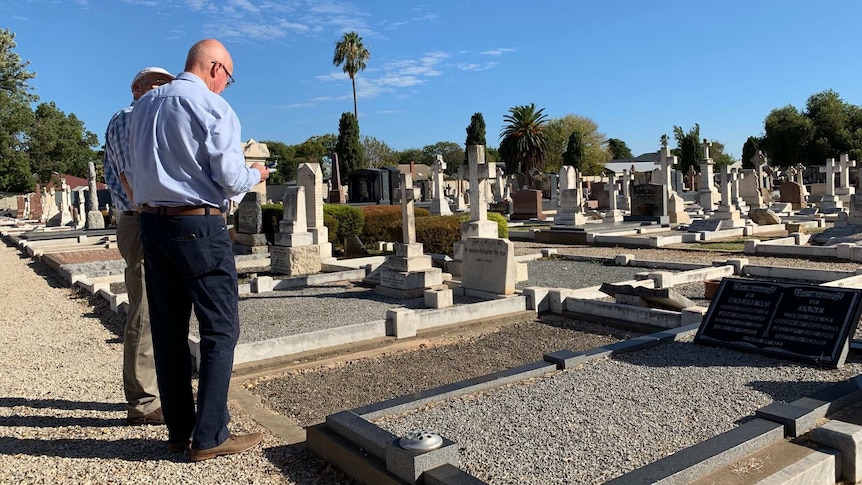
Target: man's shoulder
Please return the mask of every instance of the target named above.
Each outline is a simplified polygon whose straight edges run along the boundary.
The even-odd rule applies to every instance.
[[[131,105],[117,111],[111,118],[108,124],[109,128],[113,125],[119,122],[129,116],[132,111],[133,106]]]

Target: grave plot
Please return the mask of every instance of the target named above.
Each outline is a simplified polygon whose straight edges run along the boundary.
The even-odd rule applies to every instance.
[[[636,337],[638,333],[552,315],[540,317],[522,317],[519,321],[503,325],[493,322],[475,330],[463,327],[430,337],[424,337],[413,349],[387,353],[376,357],[341,362],[324,367],[305,369],[248,381],[244,385],[269,408],[293,419],[302,427],[318,423],[328,414],[449,384],[526,364],[532,362],[551,349],[566,348],[584,350]]]
[[[679,341],[606,359],[588,362],[569,370],[553,372],[495,389],[429,403],[406,413],[379,417],[374,423],[398,437],[417,429],[431,430],[458,444],[461,468],[490,484],[602,483],[727,431],[752,419],[755,410],[773,402],[790,402],[862,373],[862,363],[858,355],[851,355],[843,369],[821,369],[782,360]]]

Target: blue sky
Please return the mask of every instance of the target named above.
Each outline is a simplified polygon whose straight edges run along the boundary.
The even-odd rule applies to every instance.
[[[801,109],[810,95],[831,88],[852,104],[862,104],[862,61],[858,28],[862,6],[858,0],[788,1],[784,0],[666,1],[661,2],[552,0],[531,2],[503,0],[371,1],[307,0],[0,0],[0,26],[16,33],[17,52],[39,76],[31,82],[42,101],[54,101],[63,112],[76,114],[101,140],[110,115],[130,102],[129,84],[135,71],[154,64],[179,73],[190,45],[212,36],[224,42],[234,58],[236,83],[223,93],[243,122],[243,139],[276,140],[295,145],[311,136],[337,132],[340,114],[353,109],[350,80],[332,62],[334,44],[345,31],[357,30],[371,54],[367,69],[357,75],[360,134],[374,136],[398,150],[447,141],[463,143],[472,113],[483,112],[489,146],[497,146],[504,116],[513,105],[536,103],[551,118],[574,114],[592,118],[606,136],[623,139],[635,154],[658,150],[660,135],[700,123],[702,136],[726,144],[726,151],[738,157],[746,137],[763,133],[763,120],[772,109],[791,104]]]

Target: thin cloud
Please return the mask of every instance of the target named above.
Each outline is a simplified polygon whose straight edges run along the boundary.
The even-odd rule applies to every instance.
[[[484,63],[463,63],[455,64],[454,67],[462,71],[483,71],[495,68],[495,67],[499,66],[499,62],[488,62]]]
[[[401,110],[380,110],[375,113],[381,115],[385,115],[396,114],[402,112]]]
[[[497,48],[499,49],[495,49],[487,50],[480,53],[483,55],[496,56],[500,56],[504,54],[505,53],[516,52],[516,49],[512,48]]]

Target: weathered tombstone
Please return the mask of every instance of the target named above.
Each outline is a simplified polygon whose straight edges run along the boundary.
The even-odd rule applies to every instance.
[[[806,194],[804,185],[802,185],[794,181],[787,180],[783,182],[779,188],[779,202],[791,204],[793,210],[799,210],[806,207],[807,203],[805,199]]]
[[[515,289],[516,271],[514,257],[514,245],[507,239],[473,237],[463,241],[464,251],[462,282],[462,287],[467,294],[486,294],[509,295],[514,294]]]
[[[698,232],[713,232],[722,229],[722,219],[710,219],[696,219],[692,221],[687,228],[687,232],[697,233]]]
[[[413,183],[411,174],[407,173],[400,176],[400,195],[402,219],[402,242],[395,244],[395,255],[388,257],[379,272],[379,284],[374,290],[379,294],[399,298],[416,298],[424,295],[425,291],[444,288],[442,270],[438,268],[434,268],[431,257],[424,254],[423,244],[416,242]]]
[[[739,197],[744,201],[746,205],[752,208],[760,208],[764,206],[764,201],[760,187],[759,176],[757,170],[751,169],[743,169],[741,178],[739,181]],[[757,158],[756,157],[752,159],[753,163]]]
[[[849,340],[854,332],[862,312],[860,301],[862,290],[854,289],[726,278],[721,283],[695,338],[696,343],[726,346],[745,351],[751,351],[815,364],[842,367],[849,349]]]
[[[25,195],[18,195],[16,197],[17,209],[15,215],[15,219],[26,219],[25,212]]]
[[[268,252],[268,244],[266,236],[263,232],[262,200],[261,193],[254,191],[250,191],[245,194],[238,205],[236,212],[236,222],[234,238],[236,252],[243,254],[258,254]]]
[[[337,153],[331,153],[331,177],[332,187],[328,195],[328,203],[333,204],[344,204],[346,199],[342,187],[340,177],[340,167]]]
[[[86,229],[104,229],[104,218],[102,214],[98,209],[98,202],[96,176],[95,163],[89,161],[88,166],[89,207],[89,211],[87,213],[87,218]]]
[[[621,184],[621,195],[619,201],[619,209],[625,211],[631,211],[631,188],[633,177],[629,169],[624,169]]]
[[[464,212],[468,209],[464,197],[463,186],[463,182],[460,169],[456,183],[455,212]]]
[[[279,231],[275,233],[275,244],[270,248],[272,272],[292,276],[301,276],[318,273],[321,269],[320,251],[318,246],[313,244],[313,235],[307,231],[304,186],[287,187],[283,201],[284,206],[282,219],[279,224]]]
[[[719,202],[720,195],[716,190],[714,186],[714,162],[710,155],[709,151],[712,143],[705,139],[702,144],[704,157],[700,165],[701,185],[698,192],[699,200],[701,207],[706,211],[713,211]]]
[[[270,153],[266,144],[257,141],[253,139],[249,139],[248,141],[241,144],[246,166],[250,167],[255,163],[259,163],[265,166],[266,162],[270,157]],[[257,192],[261,194],[262,200],[266,201],[266,185],[265,181],[262,181],[251,188],[251,191]]]
[[[447,166],[441,155],[437,155],[435,162],[431,166],[433,186],[431,205],[431,211],[432,215],[448,215],[453,214],[443,192],[444,172]]]
[[[510,220],[527,220],[532,219],[543,220],[546,218],[542,209],[542,192],[539,190],[522,190],[515,193],[512,197],[513,212]]]
[[[41,187],[37,185],[35,193],[30,194],[30,219],[35,221],[44,222],[43,215],[43,201]]]
[[[843,204],[836,194],[835,179],[835,173],[840,171],[840,167],[836,166],[834,158],[827,158],[825,167],[820,167],[820,171],[826,175],[826,193],[822,196],[820,201],[817,203],[817,207],[822,208],[839,208],[843,207]]]
[[[659,215],[667,216],[670,223],[684,224],[690,222],[690,216],[685,210],[683,198],[672,188],[671,179],[672,168],[677,162],[677,157],[671,154],[669,147],[667,145],[667,138],[662,138],[662,145],[659,156],[660,171],[659,184],[665,185],[667,196],[667,204],[664,209],[666,212]]]
[[[851,195],[855,193],[855,188],[850,183],[850,169],[856,167],[856,160],[849,160],[849,155],[845,153],[839,156],[838,169],[838,185],[835,189],[836,195]]]
[[[690,299],[670,288],[649,288],[638,286],[604,283],[600,286],[600,291],[616,298],[617,303],[632,304],[652,308],[656,308],[677,311],[696,306]]]
[[[321,260],[325,261],[332,258],[332,245],[328,240],[328,229],[324,223],[323,199],[324,195],[323,175],[319,163],[301,163],[297,170],[297,184],[304,187],[307,229],[312,235],[313,243],[319,247]]]
[[[781,224],[781,219],[773,210],[766,208],[752,208],[747,215],[756,225],[770,225]]]
[[[615,174],[611,173],[604,188],[607,193],[608,203],[608,207],[603,218],[603,222],[610,223],[619,222],[623,220],[623,215],[617,206],[618,198],[617,183]]]
[[[720,191],[721,197],[719,205],[715,208],[715,212],[712,214],[711,218],[723,220],[725,227],[739,227],[744,225],[745,223],[741,218],[736,206],[732,204],[731,195],[731,174],[730,167],[726,165],[721,167],[720,180]]]

